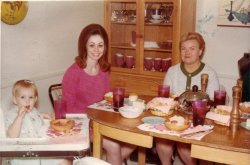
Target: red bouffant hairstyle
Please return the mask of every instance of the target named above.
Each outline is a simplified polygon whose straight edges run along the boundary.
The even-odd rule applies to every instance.
[[[78,41],[78,55],[75,59],[76,62],[81,69],[85,68],[87,64],[86,65],[87,55],[87,47],[86,49],[87,42],[91,36],[96,35],[100,35],[101,37],[104,41],[104,52],[102,56],[99,60],[100,69],[105,72],[110,71],[110,65],[108,62],[108,49],[109,45],[108,36],[105,30],[101,25],[95,24],[91,24],[87,26],[81,31]]]

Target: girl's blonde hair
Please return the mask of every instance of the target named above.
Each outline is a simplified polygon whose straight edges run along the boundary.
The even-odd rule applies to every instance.
[[[20,80],[16,81],[14,85],[13,86],[12,91],[12,95],[13,97],[17,97],[21,88],[32,89],[34,92],[35,97],[37,97],[37,100],[35,104],[36,109],[38,105],[38,90],[34,82],[33,81],[24,79],[25,80]]]

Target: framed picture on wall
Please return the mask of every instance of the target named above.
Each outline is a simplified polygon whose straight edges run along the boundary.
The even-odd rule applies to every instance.
[[[218,26],[227,26],[246,27],[250,27],[250,0],[219,0],[219,11],[218,22]]]

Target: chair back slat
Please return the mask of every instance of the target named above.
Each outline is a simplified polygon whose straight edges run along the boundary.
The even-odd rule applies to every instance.
[[[62,95],[62,84],[54,84],[50,86],[48,91],[50,100],[53,107],[54,107],[54,101],[61,99]]]

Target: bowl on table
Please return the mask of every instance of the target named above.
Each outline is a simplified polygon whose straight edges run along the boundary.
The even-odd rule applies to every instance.
[[[142,113],[143,112],[143,108],[139,107],[131,106],[124,106],[120,108],[119,107],[119,111],[122,116],[126,118],[135,118],[139,117]]]

